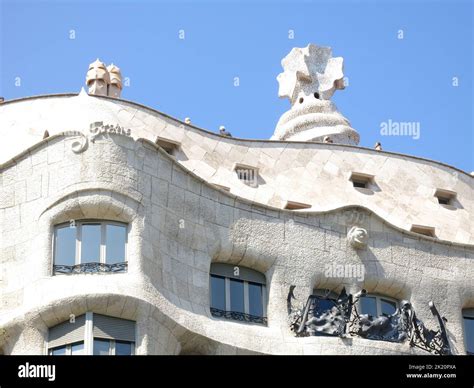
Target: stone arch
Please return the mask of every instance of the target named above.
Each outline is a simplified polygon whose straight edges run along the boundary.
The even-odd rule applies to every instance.
[[[46,354],[48,333],[49,328],[68,320],[72,314],[78,316],[89,312],[136,321],[136,354],[167,354],[172,355],[180,353],[181,347],[180,337],[187,331],[152,304],[143,299],[121,294],[102,293],[104,294],[77,295],[65,298],[57,299],[52,302],[26,314],[22,319],[15,320],[6,329],[6,339],[2,346],[8,354]]]

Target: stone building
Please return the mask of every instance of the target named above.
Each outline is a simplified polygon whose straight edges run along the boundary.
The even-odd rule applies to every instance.
[[[122,84],[120,69],[95,61],[87,73],[88,93],[35,96],[0,103],[1,158],[0,225],[0,354],[429,354],[463,354],[474,351],[474,270],[473,175],[436,161],[358,146],[360,136],[330,100],[334,91],[344,88],[342,58],[333,58],[330,49],[311,45],[293,49],[282,62],[284,72],[278,76],[280,97],[288,97],[292,107],[282,115],[271,140],[249,140],[213,133],[140,104],[120,99]]]

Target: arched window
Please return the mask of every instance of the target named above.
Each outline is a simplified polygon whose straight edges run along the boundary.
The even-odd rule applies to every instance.
[[[264,275],[249,268],[219,263],[212,263],[210,271],[210,278],[211,314],[216,317],[221,317],[241,321],[267,324],[266,311],[266,280]]]
[[[86,220],[77,221],[73,220],[67,223],[56,225],[54,229],[54,246],[53,250],[54,262],[53,270],[54,274],[88,273],[97,272],[126,272],[127,268],[126,245],[127,247],[127,224],[112,221]]]
[[[399,304],[397,300],[389,297],[372,294],[367,294],[361,297],[359,301],[359,314],[367,314],[374,317],[377,316],[388,316],[393,314],[398,310]]]
[[[97,314],[87,313],[77,317],[71,316],[70,320],[57,325],[49,329],[48,348],[48,354],[54,355],[133,355],[135,346],[135,322],[118,318]]]
[[[464,333],[466,352],[469,355],[474,355],[474,309],[473,308],[469,309],[463,309],[463,319]]]

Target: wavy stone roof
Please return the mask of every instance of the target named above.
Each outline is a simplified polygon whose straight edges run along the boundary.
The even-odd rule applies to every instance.
[[[308,142],[292,142],[230,138],[203,130],[136,103],[105,97],[90,96],[85,93],[33,97],[5,102],[0,105],[0,129],[2,133],[0,160],[2,167],[16,156],[42,140],[45,131],[52,135],[66,131],[78,131],[88,134],[91,123],[101,122],[105,125],[117,125],[130,130],[133,139],[144,138],[153,142],[159,137],[181,144],[175,155],[177,162],[203,179],[213,184],[229,188],[231,193],[251,201],[282,209],[288,201],[310,205],[312,207],[297,212],[326,211],[342,207],[356,205],[368,208],[390,223],[408,231],[413,224],[434,227],[437,238],[461,244],[474,244],[474,177],[458,169],[438,162],[410,156],[346,145]],[[258,187],[252,187],[239,180],[234,170],[236,164],[258,168]],[[375,184],[373,190],[355,189],[349,179],[352,173],[373,175]],[[437,188],[457,192],[456,204],[452,207],[440,205],[434,194]]]

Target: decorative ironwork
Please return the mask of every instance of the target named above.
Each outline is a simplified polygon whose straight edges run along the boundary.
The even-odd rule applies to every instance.
[[[372,316],[368,314],[359,314],[355,302],[353,306],[353,317],[350,322],[349,327],[349,333],[353,335],[357,335],[363,338],[393,342],[403,342],[409,337],[410,315],[412,308],[410,303],[406,301],[401,301],[401,307],[395,313],[388,315]],[[364,291],[361,296],[365,294]]]
[[[343,289],[337,300],[329,298],[329,292],[324,296],[310,295],[303,309],[293,309],[291,301],[294,297],[294,286],[291,286],[287,301],[290,319],[290,326],[297,336],[310,336],[319,335],[344,336],[346,325],[350,317],[352,301],[352,295],[346,293],[345,289]],[[323,303],[328,307],[324,308]]]
[[[214,308],[211,307],[210,309],[212,316],[220,318],[224,318],[238,321],[254,323],[262,324],[267,325],[267,317],[262,317],[248,314],[240,312],[231,311],[227,311]]]
[[[431,330],[426,328],[422,321],[417,318],[415,312],[412,310],[410,333],[410,346],[414,346],[435,354],[442,355],[451,355],[452,353],[447,335],[445,324],[448,320],[444,317],[441,317],[433,302],[429,301],[430,312],[437,318],[439,329],[438,331]]]
[[[68,274],[91,273],[120,273],[127,272],[128,266],[128,262],[115,263],[111,264],[95,262],[89,262],[91,263],[86,263],[69,266],[67,265],[54,265],[54,274]]]
[[[437,355],[448,355],[452,354],[445,325],[447,320],[439,314],[433,302],[429,302],[429,306],[432,313],[437,319],[440,329],[436,331],[427,329],[421,320],[417,318],[412,305],[407,301],[402,301],[396,312],[391,315],[372,316],[367,314],[359,314],[356,307],[359,299],[366,294],[366,290],[362,290],[355,295],[349,294],[343,289],[337,300],[329,298],[329,290],[325,296],[310,295],[305,305],[300,308],[293,308],[294,291],[295,287],[291,285],[287,300],[290,328],[298,336],[332,335],[341,337],[358,336],[368,339],[402,343],[408,339],[410,346],[419,348]]]

